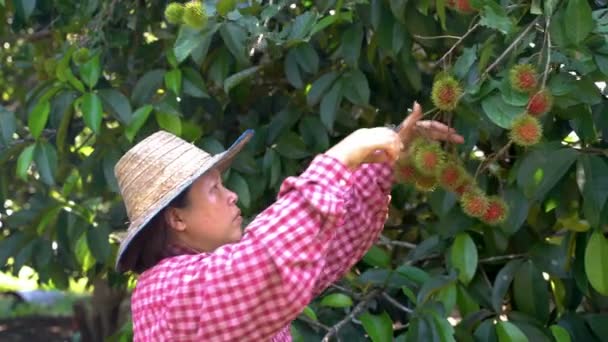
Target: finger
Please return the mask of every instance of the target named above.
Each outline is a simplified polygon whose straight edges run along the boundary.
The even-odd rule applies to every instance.
[[[401,124],[398,133],[401,139],[403,140],[409,137],[414,129],[417,122],[421,119],[423,115],[421,106],[415,101],[413,108],[413,110],[411,114],[407,116]]]
[[[417,126],[417,131],[421,134],[428,138],[435,140],[441,140],[459,144],[464,143],[464,138],[453,130],[443,130],[439,129],[427,128],[423,126]]]
[[[464,139],[461,135],[457,134],[455,129],[449,127],[444,124],[437,121],[419,121],[416,126],[417,131],[427,137],[437,140],[443,140],[452,142],[457,143],[463,143]]]

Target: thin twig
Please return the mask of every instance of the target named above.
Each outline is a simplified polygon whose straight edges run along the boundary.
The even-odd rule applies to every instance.
[[[551,41],[549,28],[551,19],[551,16],[547,16],[545,28],[545,38],[547,42],[547,58],[543,75],[541,89],[545,88],[550,66],[551,56]]]
[[[315,327],[323,329],[326,331],[330,330],[330,328],[326,325],[318,321],[316,321],[304,315],[301,315],[297,317],[297,320],[299,320]]]
[[[517,45],[534,26],[538,22],[539,18],[537,16],[518,36],[507,48],[490,66],[489,65],[486,69],[482,74],[479,79],[480,80],[486,77],[488,73],[502,61],[506,55],[510,53],[511,50],[517,46]]]
[[[352,290],[337,284],[331,284],[330,286],[342,292],[346,293],[354,299],[359,300],[362,296],[361,294],[357,293],[356,293]]]
[[[380,235],[379,239],[380,239],[377,243],[377,244],[389,246],[396,246],[403,247],[411,249],[413,249],[417,247],[417,245],[409,242],[393,240],[383,235]]]
[[[503,255],[490,257],[482,259],[479,259],[479,263],[490,263],[494,262],[511,260],[521,258],[526,256],[526,254],[512,254],[508,255]]]
[[[465,38],[469,36],[475,29],[481,25],[478,21],[474,26],[473,26],[462,36],[461,36],[459,40],[455,42],[455,43],[438,61],[433,64],[436,66],[443,62],[443,60],[449,56],[453,50],[463,42]]]
[[[389,295],[385,292],[382,293],[383,298],[384,298],[396,307],[405,312],[409,314],[413,314],[413,310],[405,306],[400,303],[395,299]]]
[[[367,307],[368,303],[378,295],[383,290],[379,289],[374,289],[365,295],[359,304],[357,304],[349,314],[342,320],[330,328],[328,332],[321,341],[324,342],[329,342],[329,340],[333,335],[337,334],[340,329],[349,322],[357,315]]]
[[[477,176],[487,168],[491,163],[495,161],[504,153],[509,149],[513,142],[511,139],[510,141],[497,152],[491,155],[487,158],[481,162],[476,171],[473,179],[477,179]]]
[[[460,40],[463,38],[460,36],[447,35],[431,36],[427,36],[413,35],[413,37],[418,39],[425,40],[447,39],[456,39]]]

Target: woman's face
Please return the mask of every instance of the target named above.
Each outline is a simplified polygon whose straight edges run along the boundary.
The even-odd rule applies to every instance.
[[[171,228],[172,240],[180,244],[200,251],[210,252],[223,245],[239,241],[242,234],[242,217],[239,209],[236,205],[238,195],[223,186],[220,172],[214,169],[203,175],[192,184],[188,193],[188,205],[184,208],[169,208],[166,218]]]

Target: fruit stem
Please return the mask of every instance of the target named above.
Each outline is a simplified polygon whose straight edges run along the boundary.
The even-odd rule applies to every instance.
[[[474,179],[477,180],[478,174],[484,171],[485,171],[490,164],[495,161],[504,153],[508,150],[513,143],[513,141],[511,140],[497,152],[491,155],[479,164],[474,176]]]
[[[550,66],[551,56],[551,40],[549,28],[551,19],[551,18],[550,14],[546,19],[545,32],[545,38],[547,42],[547,58],[543,75],[541,90],[545,88]]]

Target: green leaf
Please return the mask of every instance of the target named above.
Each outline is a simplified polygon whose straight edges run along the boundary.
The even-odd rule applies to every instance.
[[[221,16],[225,16],[230,12],[236,8],[236,0],[218,0],[216,5],[217,11]]]
[[[408,1],[406,0],[390,0],[390,7],[393,14],[401,23],[405,22],[405,9],[407,5]]]
[[[116,177],[114,173],[114,168],[121,156],[121,154],[118,150],[114,149],[110,149],[103,157],[102,165],[103,169],[104,176],[110,190],[116,193],[120,193],[120,191]]]
[[[106,110],[119,120],[123,124],[127,124],[131,121],[132,109],[128,98],[119,91],[115,89],[110,88],[108,89],[102,89],[97,91],[97,94],[100,96]]]
[[[137,133],[147,120],[151,111],[152,111],[153,107],[152,105],[146,105],[141,107],[135,111],[129,124],[125,129],[125,135],[131,143],[132,142]]]
[[[182,126],[180,117],[177,115],[172,113],[162,112],[157,110],[155,113],[155,117],[158,124],[161,128],[178,136],[182,135],[181,134]]]
[[[452,312],[456,304],[457,300],[457,286],[456,282],[449,282],[447,285],[439,289],[435,295],[435,299],[441,303],[442,303],[445,310],[445,312]]]
[[[202,43],[201,41],[203,36],[206,31],[201,31],[201,30],[192,28],[186,25],[181,25],[178,34],[173,50],[176,59],[178,63],[182,62]]]
[[[472,46],[474,47],[465,48],[460,56],[456,61],[454,65],[453,70],[454,76],[458,79],[464,79],[465,77],[470,71],[477,58],[477,46]]]
[[[358,62],[361,50],[361,45],[363,37],[363,29],[362,24],[358,22],[353,24],[342,34],[341,43],[341,48],[342,56],[346,64],[354,68],[357,67]]]
[[[542,13],[541,4],[541,0],[533,0],[531,4],[530,11],[531,14],[537,15],[541,15]]]
[[[393,323],[389,315],[385,312],[379,315],[373,315],[368,312],[365,312],[359,317],[364,328],[370,338],[374,342],[382,342],[391,341],[393,338],[393,332],[392,325]]]
[[[431,316],[433,325],[434,326],[434,330],[438,332],[440,342],[449,342],[456,341],[454,337],[454,329],[451,325],[446,318],[442,317],[436,312],[430,310],[429,315]]]
[[[566,173],[572,164],[577,158],[578,154],[575,150],[567,148],[560,148],[556,149],[552,146],[547,146],[535,150],[525,156],[517,172],[517,183],[527,197],[531,199],[544,199],[546,195]]]
[[[16,0],[14,1],[13,2],[15,11],[15,15],[23,21],[27,21],[33,12],[36,6],[36,0]]]
[[[298,89],[303,88],[304,84],[297,59],[295,50],[292,49],[288,52],[284,62],[284,69],[287,80],[292,86]]]
[[[240,71],[230,76],[224,80],[224,90],[227,95],[230,91],[230,90],[239,84],[246,79],[250,78],[262,67],[258,65],[259,66],[254,66]]]
[[[522,262],[521,260],[512,260],[505,265],[498,273],[496,276],[492,290],[492,306],[496,312],[502,312],[502,305],[503,299],[506,293],[510,286],[515,273],[520,266]]]
[[[308,35],[309,35],[316,22],[316,14],[311,11],[307,11],[300,15],[295,18],[287,39],[289,41],[299,41],[304,39]]]
[[[180,95],[181,91],[182,81],[182,74],[180,69],[173,69],[173,70],[166,72],[164,76],[165,85],[169,90],[173,92],[174,95]]]
[[[188,95],[199,98],[209,98],[209,97],[205,83],[199,72],[190,67],[182,67],[183,77],[183,92]]]
[[[36,145],[32,144],[34,145],[30,145],[23,149],[19,156],[17,161],[16,172],[17,176],[23,180],[27,180],[28,171],[31,164],[33,160],[34,153],[34,149]]]
[[[101,126],[103,113],[102,108],[102,103],[100,97],[95,93],[90,92],[85,94],[78,100],[81,101],[81,109],[85,123],[95,134],[99,134],[101,130]]]
[[[13,134],[15,133],[17,124],[16,123],[16,118],[14,113],[8,110],[1,105],[0,106],[0,145],[4,144],[8,144],[9,142],[13,140]]]
[[[358,69],[354,69],[347,72],[342,76],[340,81],[343,85],[343,92],[345,97],[351,102],[358,105],[365,106],[369,104],[370,94],[370,90],[367,78],[364,73]]]
[[[35,139],[39,138],[48,120],[49,115],[51,106],[49,101],[45,101],[41,102],[38,102],[29,114],[28,117],[28,126],[32,135]]]
[[[55,176],[58,164],[57,153],[53,145],[46,143],[42,142],[38,142],[35,147],[33,156],[36,167],[42,181],[49,186],[53,186],[55,183]]]
[[[508,217],[501,226],[502,230],[509,235],[518,231],[527,218],[530,206],[529,200],[525,196],[521,190],[517,188],[509,188],[505,190],[503,197],[509,209]]]
[[[315,321],[318,321],[317,315],[316,314],[312,308],[311,309],[310,305],[307,305],[302,312],[302,314]]]
[[[565,31],[567,37],[572,44],[578,45],[587,37],[594,27],[594,22],[592,16],[592,11],[590,6],[588,0],[569,0],[566,9],[565,14],[568,19],[568,25]]]
[[[322,298],[320,305],[328,307],[339,308],[343,308],[350,307],[354,304],[350,296],[340,293],[335,293],[326,296]]]
[[[163,78],[166,71],[162,69],[155,69],[145,73],[137,82],[135,86],[131,95],[131,100],[135,106],[141,106],[147,104],[150,100],[156,93],[158,89],[162,86]]]
[[[413,266],[405,265],[400,265],[395,271],[401,275],[405,276],[405,277],[419,285],[421,285],[430,279],[430,277],[428,273],[421,269]]]
[[[362,259],[364,262],[372,266],[384,268],[390,267],[391,258],[387,252],[374,244],[364,255]]]
[[[96,261],[103,264],[107,260],[111,253],[111,250],[109,242],[109,227],[105,224],[101,224],[96,227],[89,227],[86,233],[86,238],[87,246],[89,247],[91,255],[95,258]]]
[[[548,284],[543,278],[540,270],[529,260],[523,263],[515,273],[513,281],[513,289],[514,301],[519,312],[520,311],[526,313],[542,322],[546,322],[549,317],[549,291]]]
[[[524,334],[517,326],[512,323],[505,321],[499,321],[496,326],[496,330],[498,337],[498,342],[527,342],[528,338]]]
[[[583,211],[590,225],[596,227],[600,225],[600,217],[601,211],[608,198],[608,164],[604,158],[598,156],[586,154],[582,154],[579,158],[584,170],[585,178],[583,189]]]
[[[585,271],[590,283],[596,291],[605,296],[608,296],[608,242],[600,231],[595,231],[591,236],[587,244],[585,252]]]
[[[571,339],[569,334],[567,330],[564,328],[558,325],[552,325],[551,324],[550,329],[553,335],[556,340],[556,342],[571,342]]]
[[[244,208],[249,208],[251,204],[251,197],[248,183],[246,181],[238,172],[231,172],[228,180],[226,183],[226,187],[232,190],[237,193],[238,197],[238,201]]]
[[[343,94],[343,84],[341,79],[334,83],[329,92],[325,94],[325,95],[321,101],[320,108],[320,114],[321,120],[326,127],[330,132],[333,131],[333,127]]]
[[[502,98],[501,94],[495,94],[484,99],[481,104],[484,111],[487,117],[494,123],[500,127],[506,129],[510,129],[512,124],[513,119],[524,112],[526,110],[522,107],[518,107],[507,104]]]
[[[596,314],[591,314],[585,315],[585,319],[588,325],[596,336],[601,339],[608,335],[608,315],[605,313],[600,313]]]
[[[342,12],[340,13],[336,13],[332,15],[329,15],[318,21],[313,27],[310,33],[311,36],[321,31],[337,22],[346,22],[351,23],[353,19],[352,16],[352,12]]]
[[[497,3],[489,2],[484,6],[481,15],[480,25],[497,30],[502,33],[506,35],[510,33],[513,28],[513,23],[511,19],[506,12],[504,8]]]
[[[312,85],[307,95],[307,103],[309,106],[313,106],[317,104],[321,99],[321,98],[333,84],[338,76],[338,72],[332,71],[323,75],[316,80]]]
[[[80,66],[79,70],[80,70],[81,79],[88,85],[89,89],[92,89],[97,83],[101,74],[100,59],[99,53],[95,55],[95,56]]]
[[[300,121],[299,126],[299,132],[305,144],[312,150],[319,153],[323,152],[329,148],[329,138],[328,133],[326,129],[323,125],[319,118],[312,116],[306,116]]]
[[[276,151],[284,157],[290,159],[301,159],[306,157],[310,155],[310,154],[307,150],[302,138],[295,133],[290,131],[287,131],[279,137],[276,143]]]
[[[478,260],[478,252],[475,243],[469,235],[465,233],[459,233],[456,237],[452,246],[450,256],[452,265],[458,270],[458,279],[464,284],[468,284],[474,276],[476,271]]]
[[[237,60],[241,64],[245,65],[249,63],[246,54],[246,44],[247,34],[245,30],[239,25],[231,22],[226,22],[222,24],[219,30],[221,36],[225,44],[228,49]]]
[[[458,309],[462,315],[462,317],[465,317],[472,313],[479,312],[480,306],[477,302],[469,293],[465,287],[461,285],[458,285],[457,290],[457,301]]]
[[[296,60],[301,69],[307,73],[311,74],[315,74],[318,72],[319,64],[319,57],[316,51],[310,43],[306,42],[298,45],[292,49],[294,52]]]
[[[74,249],[74,253],[78,262],[82,267],[86,271],[90,269],[95,263],[95,260],[87,243],[87,234],[82,234],[76,243]]]

